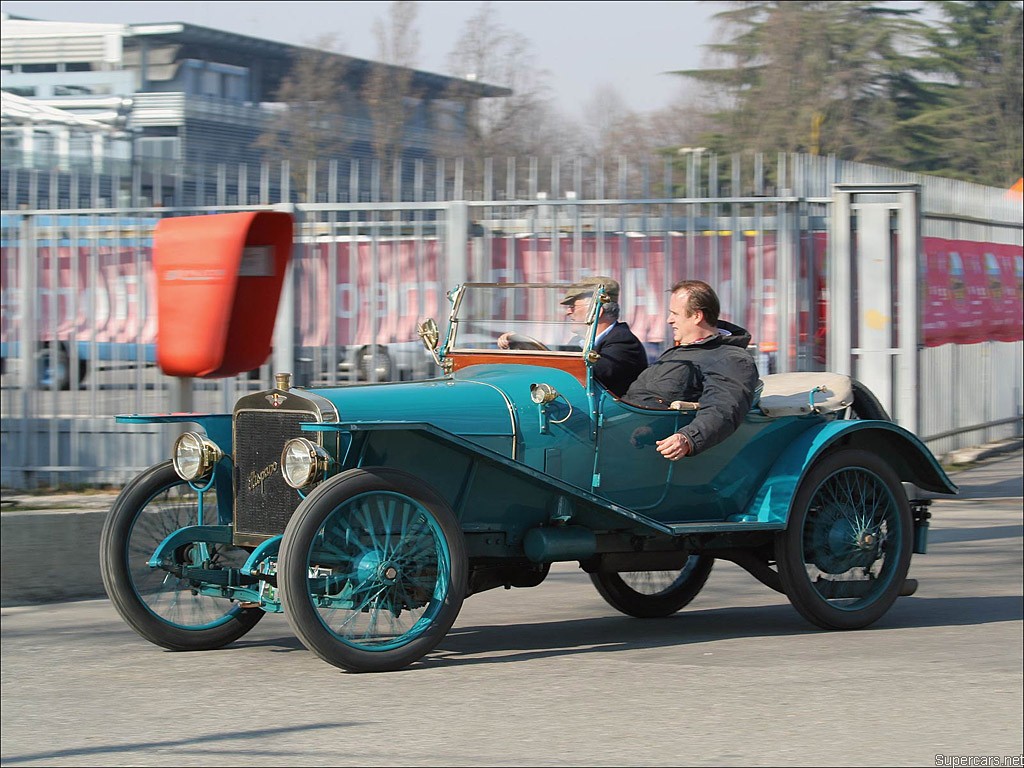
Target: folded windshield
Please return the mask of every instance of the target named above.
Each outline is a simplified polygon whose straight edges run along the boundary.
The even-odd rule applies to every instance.
[[[584,341],[589,340],[593,321],[589,299],[583,299],[584,306],[571,316],[569,311],[571,306],[561,303],[571,292],[570,284],[468,284],[463,285],[455,297],[452,334],[447,350],[540,351],[582,353]]]

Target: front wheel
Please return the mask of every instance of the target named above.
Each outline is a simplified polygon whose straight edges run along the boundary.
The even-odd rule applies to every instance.
[[[677,612],[690,603],[705,585],[714,564],[714,558],[706,555],[691,555],[682,569],[675,571],[597,572],[589,575],[600,595],[614,608],[625,614],[641,618],[654,618],[668,616]]]
[[[330,664],[354,672],[387,671],[406,667],[431,650],[447,634],[458,614],[467,591],[468,563],[463,534],[451,509],[442,497],[419,479],[401,471],[384,468],[347,470],[320,486],[301,503],[287,525],[279,554],[279,581],[282,604],[289,624],[304,645]]]
[[[161,568],[152,568],[147,564],[157,546],[170,534],[184,527],[198,524],[198,495],[176,472],[169,460],[144,471],[120,493],[108,515],[101,533],[100,548],[101,574],[107,594],[120,615],[138,634],[156,645],[175,651],[211,650],[228,644],[247,634],[265,614],[260,608],[243,608],[225,598],[207,596],[199,593],[197,584]],[[242,567],[249,553],[232,545],[196,542],[188,545],[176,556],[182,563],[199,564],[212,571]],[[204,496],[204,508],[216,510],[215,492],[209,490]]]
[[[827,456],[812,467],[796,492],[788,528],[776,537],[776,555],[780,580],[790,602],[805,619],[825,629],[859,629],[876,621],[889,609],[902,590],[912,555],[912,517],[908,500],[897,475],[882,459],[866,451],[846,449]]]

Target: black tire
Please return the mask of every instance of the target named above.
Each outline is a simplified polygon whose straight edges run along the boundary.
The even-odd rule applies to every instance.
[[[899,595],[907,575],[912,554],[912,519],[910,507],[898,477],[883,459],[865,451],[845,449],[825,456],[809,470],[795,496],[788,528],[776,536],[776,556],[780,579],[787,597],[799,613],[810,622],[825,629],[858,629],[868,626],[885,614]]]
[[[378,382],[384,382],[391,381],[394,375],[394,364],[386,348],[379,345],[368,345],[359,350],[357,362],[360,378],[365,381]]]
[[[464,537],[453,512],[443,498],[417,477],[392,468],[351,469],[325,482],[304,499],[288,523],[279,553],[278,575],[281,598],[287,620],[305,646],[332,665],[353,672],[389,671],[406,667],[434,648],[454,624],[467,591],[468,563]]]
[[[42,344],[37,351],[35,358],[36,384],[39,389],[56,389],[64,391],[70,390],[73,383],[76,388],[83,383],[88,373],[88,362],[84,359],[79,359],[73,367],[67,345],[55,342]],[[72,367],[77,369],[76,375],[72,376]]]
[[[123,489],[110,510],[101,533],[100,548],[101,575],[108,596],[123,619],[142,637],[159,646],[175,651],[210,650],[224,646],[247,634],[265,614],[260,608],[244,608],[224,598],[193,594],[193,584],[176,576],[167,570],[150,568],[147,563],[157,545],[173,532],[185,526],[197,524],[198,510],[197,493],[175,473],[171,461],[150,467]],[[248,552],[228,545],[207,544],[203,559],[225,567],[244,565]],[[217,509],[213,490],[205,493],[204,508]]]
[[[855,379],[851,379],[853,394],[853,400],[850,417],[863,420],[874,420],[891,421],[891,418],[879,400],[865,385]]]
[[[690,603],[705,585],[714,564],[714,558],[706,555],[691,555],[684,567],[677,571],[659,571],[591,573],[590,577],[599,594],[615,609],[625,614],[640,618],[656,618],[672,615]]]
[[[69,390],[71,379],[71,366],[68,351],[63,344],[54,343],[41,346],[36,354],[35,360],[36,370],[36,384],[39,389],[48,389]]]

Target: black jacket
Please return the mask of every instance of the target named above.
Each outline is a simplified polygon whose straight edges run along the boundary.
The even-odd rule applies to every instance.
[[[593,349],[601,356],[593,365],[593,374],[597,381],[617,397],[621,397],[648,365],[647,353],[642,343],[632,332],[626,322],[618,321],[595,345]]]
[[[751,406],[759,375],[754,361],[746,348],[750,341],[750,333],[739,327],[720,320],[719,329],[729,331],[730,335],[719,335],[697,343],[672,347],[666,351],[642,373],[630,387],[622,399],[631,404],[652,408],[668,408],[671,402],[678,400],[698,402],[700,406],[694,419],[679,431],[689,439],[693,447],[692,454],[697,454],[719,443],[735,431]]]

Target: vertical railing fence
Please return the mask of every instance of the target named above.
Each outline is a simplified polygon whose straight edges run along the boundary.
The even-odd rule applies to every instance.
[[[197,411],[228,412],[239,395],[271,386],[273,371],[289,367],[303,385],[328,386],[438,375],[415,335],[415,325],[428,315],[444,321],[449,289],[463,281],[572,281],[585,274],[612,274],[622,283],[624,315],[655,355],[668,343],[665,315],[668,288],[682,276],[703,279],[719,288],[724,317],[750,329],[761,372],[821,369],[829,365],[827,314],[830,298],[850,294],[850,323],[861,307],[851,283],[835,282],[836,261],[853,255],[835,253],[833,209],[837,185],[905,184],[920,188],[918,236],[1022,247],[1021,204],[995,189],[810,156],[720,158],[692,152],[683,160],[492,159],[476,165],[466,160],[418,161],[411,173],[383,174],[374,163],[313,163],[299,176],[288,164],[197,169],[135,168],[119,177],[3,168],[0,261],[3,373],[0,382],[0,485],[19,488],[123,483],[144,467],[166,458],[171,437],[165,428],[115,425],[112,415],[128,412],[162,412],[185,404]],[[155,316],[149,265],[153,231],[160,218],[268,208],[291,211],[296,222],[293,268],[271,359],[255,372],[223,380],[178,383],[154,367]],[[1022,433],[1021,340],[925,345],[919,335],[916,346],[916,430],[936,453]]]

